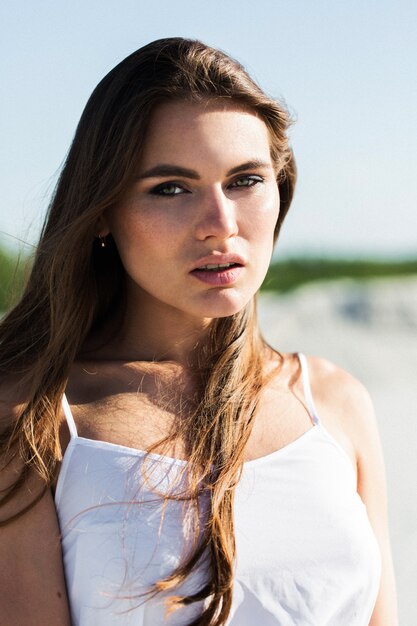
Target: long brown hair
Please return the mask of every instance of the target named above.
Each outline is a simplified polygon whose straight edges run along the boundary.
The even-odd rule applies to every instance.
[[[25,402],[19,414],[1,434],[0,450],[9,459],[17,455],[25,462],[22,474],[4,495],[3,500],[8,501],[24,483],[29,470],[35,470],[42,478],[46,489],[51,485],[61,454],[58,416],[70,368],[89,336],[124,305],[124,271],[114,242],[102,255],[95,234],[96,223],[103,211],[115,205],[131,183],[143,145],[151,114],[159,103],[171,100],[204,101],[210,98],[233,100],[255,112],[269,128],[272,159],[277,167],[281,206],[274,234],[276,240],[292,199],[296,174],[294,160],[286,138],[289,118],[285,108],[263,92],[239,63],[224,53],[195,40],[169,38],[153,42],[130,55],[105,76],[93,92],[82,115],[50,205],[27,284],[21,299],[0,324],[0,374],[19,378],[19,387],[25,389]],[[202,483],[211,491],[211,507],[202,540],[193,553],[167,578],[156,583],[154,591],[173,590],[196,568],[202,554],[209,554],[207,584],[195,595],[171,597],[171,608],[206,599],[205,607],[200,617],[192,623],[219,626],[225,623],[231,607],[235,552],[233,510],[234,488],[240,476],[245,445],[249,437],[260,394],[266,380],[263,363],[266,345],[257,328],[255,296],[244,309],[232,316],[213,320],[208,339],[198,352],[198,401],[175,435],[189,442],[190,498],[196,498]],[[26,510],[43,494],[38,494]]]

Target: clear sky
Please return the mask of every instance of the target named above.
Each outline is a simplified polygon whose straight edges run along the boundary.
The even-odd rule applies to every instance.
[[[0,73],[1,77],[0,124],[1,149],[0,164],[0,241],[12,243],[12,236],[32,243],[36,241],[50,194],[86,100],[99,80],[121,59],[149,41],[166,36],[196,37],[231,54],[241,61],[269,94],[285,100],[297,122],[290,133],[299,168],[298,190],[278,245],[278,255],[306,253],[375,254],[380,256],[417,255],[417,2],[411,0],[184,0],[11,0],[0,3]]]

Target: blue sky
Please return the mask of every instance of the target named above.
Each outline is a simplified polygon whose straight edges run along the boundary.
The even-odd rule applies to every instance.
[[[151,40],[167,36],[195,37],[222,49],[239,59],[269,94],[285,100],[296,121],[290,133],[299,168],[299,182],[296,197],[278,243],[278,255],[305,253],[393,256],[417,255],[417,3],[413,0],[256,0],[161,0],[157,2],[125,0],[15,0],[0,4],[0,67],[2,86],[0,109],[1,154],[0,159],[0,242],[12,244],[14,237],[32,243],[36,241],[49,198],[85,102],[98,81],[123,57]]]

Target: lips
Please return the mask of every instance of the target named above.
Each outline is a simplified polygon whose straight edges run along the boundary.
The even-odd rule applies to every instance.
[[[240,255],[235,253],[227,253],[221,254],[207,256],[200,259],[196,262],[191,270],[191,272],[198,270],[199,271],[207,271],[205,272],[213,271],[213,269],[206,269],[206,266],[230,265],[234,267],[245,266],[246,262],[244,258]],[[220,268],[220,272],[221,270],[227,268]]]
[[[200,269],[196,269],[191,272],[191,276],[195,277],[200,281],[209,285],[220,287],[234,284],[238,279],[240,275],[244,270],[243,265],[233,265],[229,267],[217,270]]]
[[[234,284],[244,270],[246,263],[245,259],[241,256],[235,253],[227,253],[223,254],[212,255],[199,259],[190,273],[194,277],[200,281],[214,287],[223,287]],[[227,267],[217,267],[225,265]]]

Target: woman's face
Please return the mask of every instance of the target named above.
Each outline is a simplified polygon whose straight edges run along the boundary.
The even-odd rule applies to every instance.
[[[279,196],[275,170],[270,155],[269,133],[264,122],[254,114],[231,104],[225,105],[214,101],[202,104],[180,102],[161,104],[153,115],[147,135],[143,154],[137,168],[137,178],[120,203],[106,214],[101,234],[112,233],[128,278],[128,293],[136,303],[174,308],[188,315],[204,318],[214,318],[232,315],[244,307],[260,287],[266,273],[272,253],[274,228],[279,215]],[[232,267],[216,268],[218,264]]]

